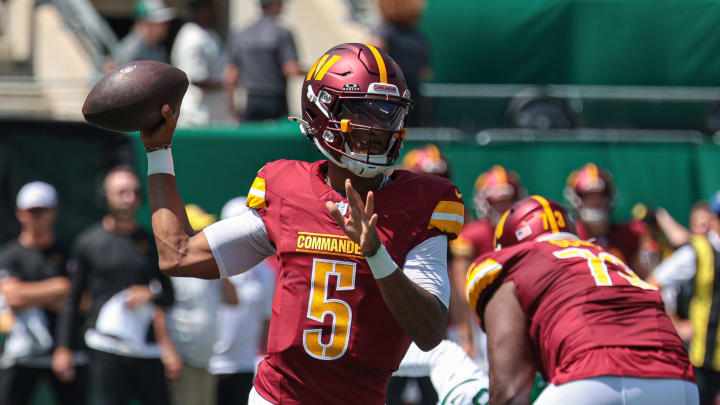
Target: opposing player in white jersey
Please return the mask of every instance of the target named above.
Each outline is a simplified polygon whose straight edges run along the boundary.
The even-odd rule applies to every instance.
[[[430,351],[425,352],[421,350],[413,343],[408,350],[399,367],[393,376],[410,377],[418,377],[429,376],[438,395],[438,405],[487,405],[489,400],[488,385],[489,381],[487,373],[478,366],[457,343],[444,339],[440,344]]]

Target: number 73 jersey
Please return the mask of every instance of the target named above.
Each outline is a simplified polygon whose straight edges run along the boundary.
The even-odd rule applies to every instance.
[[[509,247],[481,256],[468,269],[466,291],[468,301],[482,323],[486,304],[501,283],[513,282],[521,306],[528,319],[529,336],[536,366],[546,379],[557,385],[580,379],[604,375],[615,375],[645,378],[673,378],[694,381],[694,374],[683,345],[665,311],[661,297],[656,287],[643,281],[619,259],[593,243],[581,240],[570,234],[555,234]]]

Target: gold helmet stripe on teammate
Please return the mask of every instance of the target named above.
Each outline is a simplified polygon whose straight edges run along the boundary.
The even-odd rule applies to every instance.
[[[534,195],[530,198],[532,198],[539,202],[543,208],[544,211],[547,218],[548,223],[552,232],[554,233],[558,233],[559,229],[557,221],[548,201],[543,197],[538,195]]]
[[[504,213],[496,226],[495,231],[495,241],[499,241],[503,234],[503,230],[505,222],[510,212],[510,210],[506,210]]]

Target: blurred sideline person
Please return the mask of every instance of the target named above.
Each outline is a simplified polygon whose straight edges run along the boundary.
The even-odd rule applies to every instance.
[[[665,312],[658,289],[642,280],[618,258],[594,243],[579,239],[572,219],[560,204],[540,196],[532,196],[516,203],[504,214],[497,226],[494,241],[497,250],[482,256],[473,262],[467,277],[467,298],[488,336],[490,399],[491,404],[528,404],[536,370],[550,383],[534,404],[666,404],[671,405],[698,404],[698,393],[693,368],[682,342]]]
[[[292,118],[327,159],[311,163],[294,160],[269,161],[258,173],[248,195],[248,213],[215,223],[193,236],[176,186],[170,146],[178,113],[163,105],[164,125],[141,134],[148,156],[148,181],[153,223],[162,269],[170,275],[210,278],[228,277],[245,272],[269,256],[278,256],[281,266],[273,306],[267,354],[259,365],[249,404],[341,403],[371,405],[383,405],[388,381],[413,340],[423,351],[435,347],[445,335],[450,289],[447,272],[447,240],[455,238],[463,226],[464,207],[457,188],[445,179],[396,170],[389,175],[405,136],[405,125],[411,102],[400,68],[385,52],[370,45],[351,43],[334,46],[316,61],[302,86],[302,118]]]
[[[516,172],[509,171],[500,165],[495,165],[478,176],[475,182],[473,200],[477,219],[467,224],[463,229],[458,238],[450,243],[451,263],[451,271],[460,284],[455,288],[460,288],[464,293],[465,287],[465,278],[468,267],[476,257],[493,250],[493,236],[495,227],[503,213],[515,202],[525,196],[525,191]],[[487,370],[487,363],[486,340],[483,332],[472,319],[472,313],[463,294],[462,299],[463,308],[467,311],[468,322],[457,326],[458,340],[467,353]]]
[[[713,405],[720,390],[720,314],[716,311],[720,303],[720,290],[716,287],[720,276],[720,219],[710,209],[706,203],[698,203],[693,208],[692,232],[686,236],[688,242],[657,266],[650,281],[661,286],[668,311],[675,321],[678,332],[684,340],[689,341],[689,355],[695,370],[700,396],[700,405]],[[689,304],[684,305],[684,297],[689,298]],[[710,218],[705,217],[707,213],[713,214]]]
[[[616,196],[616,189],[611,174],[593,163],[588,163],[570,174],[563,192],[564,196],[576,214],[578,236],[583,240],[594,238],[596,244],[621,259],[637,272],[638,276],[644,279],[649,275],[650,269],[647,263],[642,263],[640,253],[643,238],[647,236],[648,232],[644,223],[635,219],[625,223],[612,223],[610,219]]]
[[[423,33],[417,28],[418,22],[425,6],[423,0],[379,0],[378,4],[382,20],[381,24],[374,29],[373,44],[387,51],[396,61],[405,74],[406,82],[414,102],[414,111],[408,122],[408,126],[428,125],[431,121],[429,103],[422,95],[420,91],[420,84],[432,78],[433,74],[430,64],[430,47],[429,42]]]
[[[218,336],[213,349],[213,354],[210,360],[210,372],[217,378],[217,405],[246,405],[251,390],[257,362],[261,359],[260,354],[266,352],[266,347],[275,281],[274,272],[264,261],[246,272],[224,280],[230,282],[237,301],[236,305],[221,304],[218,310]],[[245,197],[238,197],[226,202],[221,211],[221,220],[239,216],[248,210]]]
[[[234,103],[234,90],[241,81],[248,95],[242,120],[253,121],[282,118],[288,116],[287,95],[287,79],[294,76],[300,76],[304,74],[299,65],[296,47],[292,33],[280,24],[279,17],[282,12],[284,0],[259,0],[262,10],[262,17],[243,30],[231,35],[227,48],[227,59],[229,63],[226,69],[225,76],[228,83],[230,109],[233,113],[237,113]]]
[[[227,123],[230,118],[230,113],[222,82],[222,43],[219,34],[212,28],[217,18],[217,12],[212,0],[188,0],[187,4],[191,14],[191,20],[183,25],[178,32],[173,44],[171,56],[172,64],[182,70],[187,74],[190,84],[183,100],[183,109],[178,121],[178,127],[193,126],[198,126]]]
[[[105,405],[126,405],[131,398],[139,399],[144,404],[162,405],[170,403],[165,374],[170,378],[176,378],[183,364],[167,333],[164,310],[173,304],[173,290],[169,279],[158,270],[156,251],[152,235],[140,228],[136,221],[136,214],[141,202],[139,180],[130,166],[118,166],[107,172],[101,185],[107,212],[100,222],[91,226],[76,238],[68,268],[72,283],[72,290],[59,321],[59,343],[54,355],[54,369],[62,375],[74,373],[75,367],[69,348],[70,334],[77,329],[79,302],[83,292],[88,289],[93,303],[88,314],[85,341],[90,351],[90,371],[95,383],[99,401]]]
[[[168,34],[170,22],[177,15],[174,9],[165,5],[164,0],[136,0],[133,10],[133,17],[135,21],[129,34],[122,38],[117,47],[113,52],[113,56],[117,65],[137,60],[148,60],[169,63],[168,51],[163,43]]]
[[[215,378],[208,369],[218,326],[218,312],[222,296],[223,280],[206,280],[187,277],[171,279],[174,291],[175,303],[167,312],[167,327],[176,349],[183,361],[182,369],[178,378],[170,381],[170,391],[173,405],[209,405],[215,403],[216,391],[216,383]],[[191,228],[197,232],[216,221],[216,216],[206,213],[199,205],[189,204],[185,207]],[[235,297],[234,304],[238,303]]]
[[[56,189],[48,183],[37,181],[23,185],[17,196],[15,214],[22,228],[18,238],[3,246],[0,252],[0,271],[3,277],[0,281],[0,296],[4,311],[0,327],[6,336],[0,362],[0,403],[7,405],[23,405],[29,403],[35,389],[43,379],[50,384],[56,401],[61,404],[84,404],[86,400],[86,359],[78,358],[78,377],[70,380],[58,378],[52,371],[52,351],[57,342],[56,331],[57,314],[65,297],[69,295],[71,286],[67,276],[66,263],[69,250],[55,238],[54,225],[58,215],[58,203]],[[73,349],[80,349],[76,339]]]

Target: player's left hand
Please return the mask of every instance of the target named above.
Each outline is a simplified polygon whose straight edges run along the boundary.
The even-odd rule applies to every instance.
[[[350,179],[346,179],[345,184],[346,192],[349,203],[349,215],[347,219],[342,215],[334,203],[330,201],[326,202],[326,207],[345,234],[353,241],[359,245],[362,251],[365,256],[371,256],[375,254],[381,245],[381,241],[376,229],[376,224],[379,217],[374,212],[374,195],[372,191],[368,192],[365,203],[363,203],[361,196],[352,186]]]

